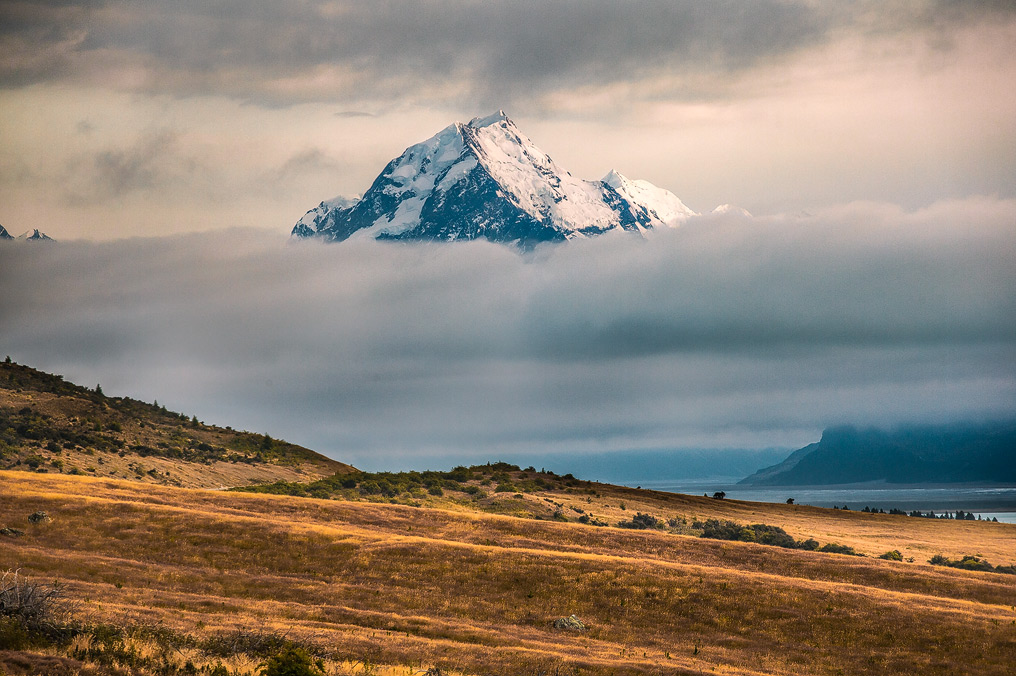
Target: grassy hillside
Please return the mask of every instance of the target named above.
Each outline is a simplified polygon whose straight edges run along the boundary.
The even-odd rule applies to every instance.
[[[0,362],[0,468],[28,471],[114,477],[157,484],[196,487],[220,487],[279,480],[307,481],[354,469],[307,449],[263,435],[207,425],[157,405],[123,397],[106,397],[98,387],[94,390],[65,382],[61,376],[49,374],[12,362]]]
[[[89,663],[99,673],[114,673],[112,664],[132,673],[249,673],[288,641],[304,647],[328,674],[868,674],[1008,674],[1016,648],[1016,587],[1013,576],[927,565],[935,553],[954,559],[973,553],[999,564],[1016,562],[1016,525],[937,520],[681,496],[602,485],[494,464],[427,475],[357,475],[351,487],[336,479],[326,499],[277,494],[196,490],[87,477],[0,471],[0,524],[25,533],[0,540],[0,570],[16,569],[47,582],[58,578],[75,604],[49,648],[25,638],[20,653],[0,653],[0,670],[18,674],[16,663],[61,659],[68,670]],[[702,538],[695,524],[713,519],[770,524],[795,537],[852,546],[863,557]],[[574,615],[587,626],[581,631],[554,628],[554,620]],[[647,529],[617,527],[649,514],[660,522]],[[902,562],[876,558],[888,550],[901,550]],[[41,511],[53,520],[34,523],[28,517]],[[277,483],[273,493],[299,492]]]

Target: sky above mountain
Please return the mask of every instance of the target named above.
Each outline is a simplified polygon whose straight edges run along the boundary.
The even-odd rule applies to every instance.
[[[388,160],[447,125],[504,108],[552,158],[580,178],[599,179],[612,168],[670,190],[698,212],[731,202],[759,215],[792,212],[860,200],[885,202],[911,209],[973,195],[1013,197],[1016,190],[1016,7],[1011,2],[938,0],[837,2],[810,0],[647,0],[629,3],[600,0],[485,2],[443,0],[356,2],[105,2],[25,0],[0,4],[0,219],[13,233],[37,226],[59,239],[107,239],[246,226],[283,229],[321,199],[362,193]]]
[[[0,3],[0,221],[13,235],[36,228],[61,241],[56,246],[0,245],[0,356],[175,408],[203,420],[272,433],[366,467],[436,466],[536,450],[564,453],[806,445],[834,424],[877,425],[1016,417],[1016,49],[1016,5],[1001,1],[643,0],[328,2],[22,0]],[[577,178],[599,180],[612,169],[670,191],[702,216],[643,239],[610,235],[526,255],[484,241],[453,246],[287,243],[292,224],[323,199],[362,194],[389,161],[446,126],[503,109],[540,148]],[[708,213],[727,202],[756,215]]]

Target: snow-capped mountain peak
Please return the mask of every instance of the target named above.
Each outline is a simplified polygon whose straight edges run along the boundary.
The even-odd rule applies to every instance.
[[[615,229],[637,231],[676,224],[693,213],[671,193],[644,181],[630,181],[614,171],[603,181],[586,181],[572,176],[535,145],[502,110],[491,115],[449,125],[428,140],[412,145],[388,164],[360,200],[323,202],[303,216],[293,229],[294,237],[319,237],[333,242],[359,236],[380,239],[432,239],[447,240],[484,238],[530,248],[540,242],[588,236]]]

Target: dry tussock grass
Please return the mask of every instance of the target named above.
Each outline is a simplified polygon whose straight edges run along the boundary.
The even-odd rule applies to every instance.
[[[176,489],[78,477],[37,476],[0,472],[0,520],[27,531],[25,537],[3,541],[0,569],[20,566],[38,576],[62,579],[89,616],[115,622],[126,615],[201,639],[246,626],[262,626],[318,647],[329,659],[330,673],[365,673],[364,664],[386,666],[374,673],[407,673],[434,667],[465,674],[635,673],[824,674],[847,673],[1009,673],[1016,648],[1016,586],[1009,576],[696,538],[656,531],[632,531],[469,512],[450,499],[446,509]],[[942,521],[732,502],[595,486],[598,497],[578,490],[553,492],[553,500],[580,505],[625,501],[627,509],[595,507],[613,523],[639,510],[666,517],[719,518],[780,525],[796,536],[851,544],[870,555],[916,543],[950,555],[978,552],[999,564],[1016,560],[1016,526]],[[552,619],[573,614],[589,624],[586,633],[553,631]],[[50,524],[28,525],[26,516],[42,508],[55,518]]]

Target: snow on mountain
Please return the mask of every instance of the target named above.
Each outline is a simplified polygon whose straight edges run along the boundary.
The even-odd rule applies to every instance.
[[[541,242],[585,237],[612,230],[642,231],[657,227],[673,227],[694,213],[671,193],[644,181],[632,181],[613,171],[602,181],[586,181],[572,176],[541,150],[501,111],[492,115],[471,120],[468,124],[454,123],[426,141],[412,146],[387,165],[360,199],[324,201],[304,215],[292,230],[293,237],[340,241],[353,237],[407,240],[447,240],[483,238],[530,248]]]
[[[0,241],[7,240],[12,240],[15,238],[9,234],[7,230],[0,224]]]
[[[316,207],[307,212],[297,223],[293,230],[293,235],[304,237],[313,236],[317,231],[318,226],[329,212],[336,210],[346,209],[354,205],[359,199],[353,199],[343,198],[342,196],[323,201]]]
[[[712,214],[736,214],[740,216],[749,217],[749,218],[753,217],[751,213],[745,209],[731,204],[722,204],[712,210]]]
[[[645,180],[631,180],[612,169],[602,181],[612,188],[635,208],[644,210],[646,218],[652,223],[652,227],[668,226],[677,227],[682,221],[697,214],[685,205],[676,195],[664,189],[659,188]]]
[[[50,237],[36,229],[25,232],[16,238],[19,241],[55,241]]]

